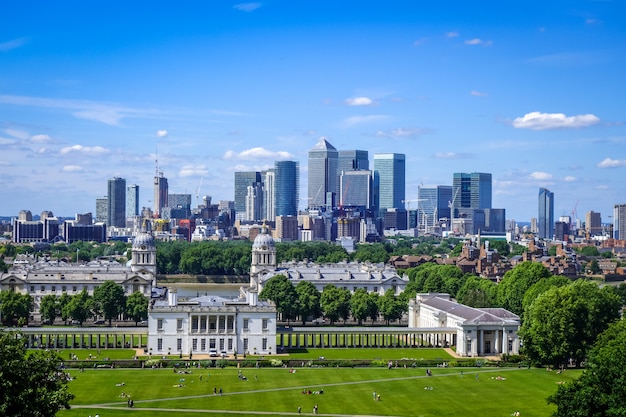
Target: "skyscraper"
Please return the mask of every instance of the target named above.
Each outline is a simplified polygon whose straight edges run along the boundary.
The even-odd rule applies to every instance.
[[[343,171],[369,170],[369,166],[368,151],[364,150],[339,150],[338,157],[338,170],[339,174]]]
[[[380,153],[374,155],[374,184],[376,198],[374,199],[374,203],[380,211],[392,208],[404,208],[403,201],[405,198],[405,155],[393,153]]]
[[[366,209],[369,209],[371,205],[372,191],[372,178],[371,171],[365,170],[343,170],[340,177],[339,205],[343,207],[362,207]]]
[[[299,163],[296,161],[276,161],[274,168],[274,178],[275,182],[274,193],[274,198],[275,216],[297,216],[298,212],[299,192]]]
[[[246,197],[248,190],[248,186],[255,184],[261,183],[261,173],[256,171],[242,171],[240,172],[235,172],[234,196],[235,207],[235,211],[239,214],[243,215],[246,210]]]
[[[538,233],[540,238],[545,239],[552,239],[554,234],[554,193],[545,188],[540,188],[538,198]]]
[[[154,178],[154,210],[157,217],[161,216],[162,208],[167,207],[168,201],[168,183],[167,178],[163,177],[163,172],[157,172],[157,174]]]
[[[602,235],[601,213],[596,212],[592,211],[586,212],[585,228],[588,233],[592,236]]]
[[[323,136],[316,145],[309,151],[308,164],[308,207],[312,208],[332,205],[332,198],[337,196],[338,190],[338,152]]]
[[[275,219],[275,174],[273,169],[270,169],[262,173],[263,187],[263,213],[264,219],[272,220]]]
[[[126,179],[115,177],[108,180],[108,191],[107,200],[108,208],[107,225],[115,227],[125,227],[126,223]]]
[[[453,207],[457,209],[463,208],[480,209],[492,208],[492,175],[489,173],[453,173]]]
[[[426,187],[422,187],[418,188],[418,201],[417,205],[418,213],[418,221],[419,229],[427,231],[432,227],[438,223],[438,220],[443,218],[450,219],[450,209],[448,203],[452,202],[452,186],[440,185],[432,188]]]
[[[614,206],[614,216],[613,214],[614,225],[613,230],[614,234],[614,238],[618,240],[626,240],[626,204],[618,204]]]
[[[108,197],[97,197],[96,200],[96,220],[95,218],[96,223],[108,223]]]
[[[126,217],[131,217],[138,216],[140,212],[139,211],[139,186],[135,184],[132,184],[127,187],[126,206]]]

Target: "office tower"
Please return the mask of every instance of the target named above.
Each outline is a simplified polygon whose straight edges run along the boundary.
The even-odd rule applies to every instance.
[[[371,171],[363,170],[357,171],[343,170],[340,177],[339,205],[343,207],[361,207],[367,209],[371,208],[372,189],[373,183]]]
[[[557,221],[555,223],[555,239],[559,241],[566,241],[568,236],[569,236],[569,222]]]
[[[273,169],[270,169],[262,173],[263,187],[263,206],[262,210],[264,219],[272,220],[276,217],[275,210],[275,174]]]
[[[430,228],[438,224],[440,218],[450,220],[450,209],[448,204],[452,202],[452,186],[446,186],[441,185],[434,187],[418,187],[418,200],[417,204],[418,216],[418,229],[428,232]]]
[[[167,207],[168,201],[168,183],[167,178],[163,177],[163,172],[157,172],[157,174],[154,178],[154,211],[156,216],[159,218],[164,207]]]
[[[252,183],[247,188],[245,215],[244,220],[255,221],[262,220],[263,194],[262,183]]]
[[[274,232],[274,236],[277,240],[282,241],[294,241],[298,240],[299,232],[297,216],[287,215],[277,215],[275,219],[276,224],[276,228]]]
[[[261,183],[261,173],[256,171],[243,171],[241,172],[235,172],[234,182],[235,180],[234,189],[235,212],[243,215],[246,209],[246,198],[248,186],[257,183]]]
[[[127,187],[127,197],[126,217],[132,217],[140,215],[139,206],[139,185],[133,184]]]
[[[454,208],[464,208],[479,209],[492,208],[492,175],[489,173],[453,173],[453,199],[452,203]]]
[[[362,150],[340,150],[338,154],[338,172],[346,171],[369,170],[369,166],[368,151]]]
[[[125,227],[126,223],[126,179],[115,177],[108,181],[107,210],[108,213],[107,218],[107,225],[110,227]]]
[[[490,208],[488,209],[483,209],[485,217],[484,227],[480,230],[488,233],[501,234],[506,233],[506,210],[499,208]]]
[[[545,188],[540,188],[538,199],[538,233],[540,238],[545,239],[552,239],[554,234],[554,193]]]
[[[393,153],[380,153],[374,155],[374,184],[376,198],[374,200],[374,205],[381,211],[391,208],[404,208],[405,192],[405,155]]]
[[[168,202],[167,207],[174,208],[178,208],[191,209],[191,202],[192,198],[191,194],[168,194]]]
[[[96,199],[96,223],[107,223],[108,219],[108,197],[100,197]]]
[[[586,212],[586,219],[585,224],[586,232],[593,236],[598,236],[602,234],[601,214],[593,211]]]
[[[619,204],[614,206],[614,212],[613,219],[614,223],[613,228],[614,238],[618,240],[626,240],[626,204]]]
[[[299,194],[299,163],[296,161],[275,161],[274,172],[275,187],[274,198],[275,216],[297,216],[298,212]]]
[[[325,138],[321,138],[317,144],[309,151],[308,164],[308,207],[312,208],[326,206],[332,206],[333,195],[336,196],[338,192],[338,152]]]

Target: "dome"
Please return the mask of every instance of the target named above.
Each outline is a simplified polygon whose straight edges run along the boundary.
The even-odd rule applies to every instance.
[[[154,247],[154,239],[152,235],[148,233],[143,232],[138,234],[135,238],[133,242],[133,249],[144,249],[147,247]]]
[[[252,249],[258,249],[265,250],[270,248],[274,248],[275,245],[274,240],[268,232],[267,228],[263,227],[260,233],[256,237],[253,244]]]

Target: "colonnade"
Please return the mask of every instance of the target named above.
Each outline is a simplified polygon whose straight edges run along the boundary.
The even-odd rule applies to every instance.
[[[21,328],[20,332],[28,348],[100,348],[104,349],[113,348],[142,348],[147,346],[147,328]]]

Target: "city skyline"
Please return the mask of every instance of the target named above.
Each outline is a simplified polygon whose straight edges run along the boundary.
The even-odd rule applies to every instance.
[[[114,1],[95,15],[88,5],[38,3],[27,11],[19,2],[6,5],[0,45],[0,170],[0,216],[17,216],[20,210],[51,211],[60,217],[96,211],[95,199],[107,194],[107,179],[119,177],[141,188],[139,207],[153,207],[155,168],[168,179],[170,193],[210,195],[214,201],[234,200],[233,177],[235,171],[267,171],[279,160],[300,162],[300,196],[307,196],[308,152],[323,136],[339,150],[365,150],[371,155],[383,153],[406,154],[406,200],[417,199],[418,188],[451,185],[454,172],[490,172],[493,180],[492,206],[506,209],[507,218],[525,222],[537,216],[537,189],[546,188],[555,194],[554,217],[592,211],[601,213],[603,222],[609,222],[616,204],[625,204],[626,128],[620,104],[626,89],[622,81],[626,35],[621,18],[626,6],[618,2],[525,2],[522,7],[505,8],[498,2],[442,5],[401,1],[385,4],[371,1],[317,2],[196,2],[171,8],[158,1],[150,8]]]

